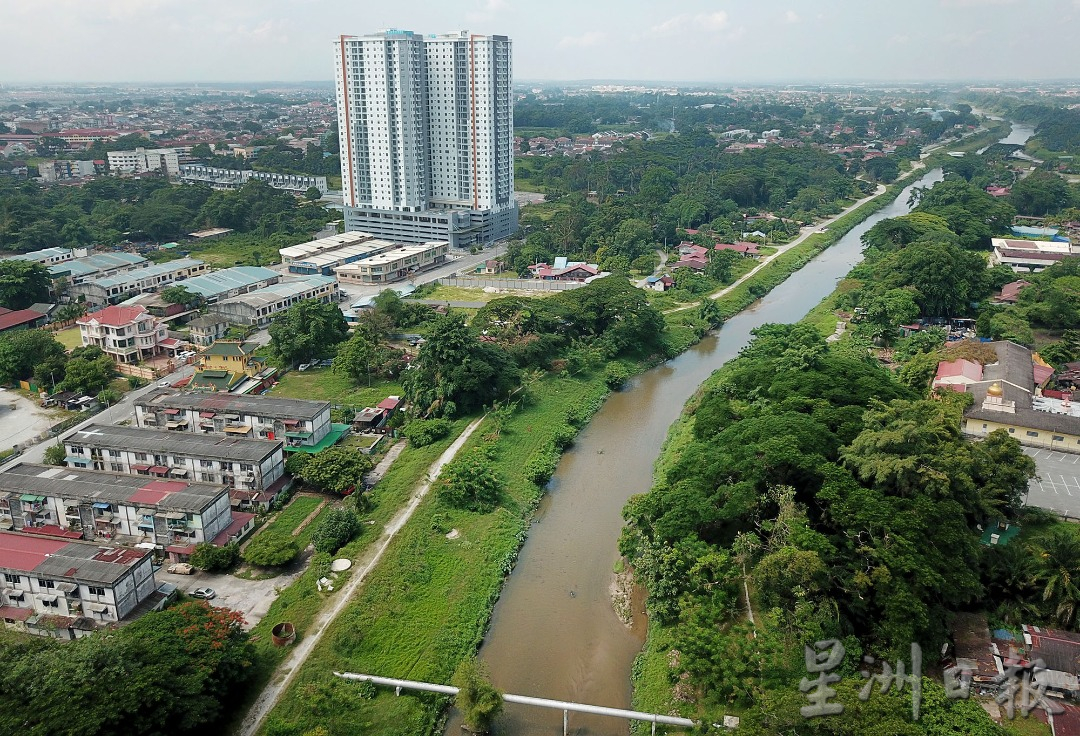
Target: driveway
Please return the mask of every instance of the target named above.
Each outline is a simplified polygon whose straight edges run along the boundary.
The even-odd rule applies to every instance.
[[[210,573],[199,571],[192,575],[179,575],[166,573],[167,565],[154,572],[157,583],[166,582],[175,584],[179,590],[188,593],[197,588],[208,587],[214,589],[216,596],[210,601],[213,605],[232,609],[243,614],[246,629],[250,629],[263,618],[280,591],[295,581],[306,567],[308,555],[304,554],[289,566],[288,570],[277,577],[260,580],[249,580],[226,574]]]
[[[1068,518],[1080,519],[1080,454],[1064,453],[1043,449],[1026,448],[1022,450],[1034,459],[1037,467],[1037,478],[1030,482],[1024,504],[1051,510]]]
[[[0,448],[5,450],[30,441],[47,432],[50,426],[60,421],[63,417],[55,418],[49,412],[13,390],[0,388]]]

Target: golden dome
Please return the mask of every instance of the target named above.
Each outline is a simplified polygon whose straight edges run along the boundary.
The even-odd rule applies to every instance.
[[[987,394],[991,396],[1000,397],[1003,395],[1003,390],[1002,386],[1000,382],[995,382],[987,389]]]

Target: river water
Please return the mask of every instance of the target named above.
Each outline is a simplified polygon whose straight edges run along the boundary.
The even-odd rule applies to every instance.
[[[621,511],[630,496],[650,490],[653,468],[669,429],[699,384],[746,345],[753,329],[763,324],[796,322],[835,288],[835,284],[861,259],[860,236],[877,221],[906,214],[910,185],[895,201],[860,224],[756,304],[737,315],[685,353],[637,377],[625,389],[612,395],[563,457],[540,506],[514,572],[506,582],[479,656],[489,664],[494,684],[505,692],[628,709],[631,701],[630,667],[644,640],[646,624],[641,600],[634,599],[635,620],[629,628],[612,611],[610,591],[622,522]],[[521,736],[561,734],[562,712],[509,704],[495,726],[498,733]],[[570,714],[571,734],[627,734],[626,720]],[[941,179],[940,169],[929,172],[911,186],[928,186]],[[457,733],[458,720],[452,719],[447,733]]]

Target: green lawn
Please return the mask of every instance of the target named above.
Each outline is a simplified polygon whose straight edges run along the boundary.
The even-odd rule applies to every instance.
[[[297,496],[265,527],[259,532],[265,534],[280,534],[284,536],[290,536],[298,525],[317,508],[324,499],[311,496]]]
[[[54,337],[69,351],[82,346],[80,331],[78,327],[67,328],[53,333]]]
[[[272,396],[330,401],[335,404],[359,408],[374,406],[383,399],[391,395],[401,396],[403,392],[400,382],[373,380],[371,387],[358,386],[349,378],[328,368],[318,368],[305,371],[291,371],[282,377],[271,392]]]

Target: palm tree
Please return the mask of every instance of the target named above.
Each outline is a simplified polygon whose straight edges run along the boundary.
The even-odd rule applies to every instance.
[[[1041,578],[1043,589],[1042,601],[1051,602],[1054,607],[1053,615],[1057,622],[1065,627],[1071,625],[1075,619],[1080,603],[1080,539],[1067,529],[1057,529],[1042,542],[1041,552],[1044,568]]]

